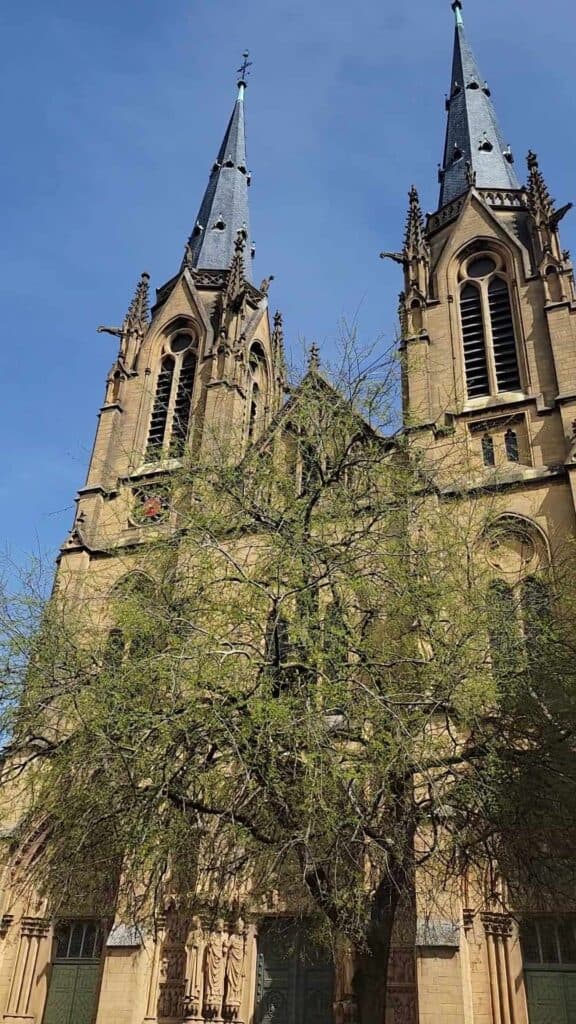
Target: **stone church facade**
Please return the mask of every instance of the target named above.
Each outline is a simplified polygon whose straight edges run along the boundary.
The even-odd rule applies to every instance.
[[[576,297],[569,254],[562,249],[558,226],[567,208],[556,209],[535,155],[529,154],[527,183],[520,182],[512,154],[501,133],[488,86],[480,74],[465,31],[460,0],[455,0],[455,45],[438,210],[424,219],[416,190],[411,189],[404,249],[386,255],[401,265],[404,279],[400,310],[404,359],[403,396],[406,428],[438,468],[447,494],[463,485],[458,469],[469,466],[464,486],[472,495],[497,489],[506,505],[501,529],[491,554],[496,574],[505,581],[550,565],[574,530],[576,515]],[[118,354],[109,375],[86,484],[80,492],[74,527],[62,550],[58,576],[80,600],[85,574],[114,583],[125,571],[125,555],[145,541],[151,525],[169,532],[172,526],[163,506],[163,486],[180,463],[184,448],[203,453],[226,444],[239,455],[268,428],[284,396],[283,328],[280,313],[270,316],[267,279],[257,287],[252,281],[244,112],[246,85],[243,81],[178,273],[158,290],[150,310],[149,277],[143,274],[123,324],[100,329],[118,337]],[[246,923],[235,916],[209,924],[169,906],[156,938],[118,924],[109,931],[89,916],[54,922],[44,901],[14,899],[5,869],[0,915],[0,1019],[22,1024],[177,1024],[185,1021],[248,1024],[350,1024],[354,1016],[344,968],[297,953],[305,937],[285,914],[282,933],[273,930],[279,909],[273,905]],[[416,921],[413,931],[397,933],[389,971],[391,997],[386,1024],[567,1024],[576,1019],[576,916],[531,914],[521,924],[463,889],[456,907],[448,903],[444,919]]]

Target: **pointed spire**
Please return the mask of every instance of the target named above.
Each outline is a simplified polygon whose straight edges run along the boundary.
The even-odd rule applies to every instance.
[[[320,368],[320,353],[319,346],[314,342],[311,346],[309,352],[307,373],[318,373]]]
[[[274,365],[276,369],[276,377],[281,391],[285,385],[286,377],[286,368],[284,346],[284,335],[283,318],[280,311],[276,311],[273,321],[272,343],[274,359]]]
[[[141,276],[134,296],[125,319],[125,329],[132,330],[143,329],[148,326],[149,320],[149,289],[150,275],[145,271]]]
[[[490,90],[482,77],[465,33],[461,0],[455,0],[452,4],[456,21],[454,51],[450,94],[447,100],[448,120],[443,167],[439,174],[441,184],[440,208],[468,190],[473,182],[480,188],[521,189],[513,164],[513,155],[502,134],[490,96]]]
[[[409,193],[409,206],[404,243],[404,256],[408,261],[421,254],[424,243],[424,219],[420,203],[418,191],[413,185]]]
[[[528,188],[528,199],[531,211],[537,221],[543,220],[548,222],[554,213],[554,204],[550,194],[543,175],[539,168],[538,157],[534,152],[529,151],[527,159],[529,173]]]
[[[274,321],[273,319],[274,327],[272,337],[273,348],[275,352],[283,350],[284,338],[283,317],[281,312],[277,310],[274,316]]]
[[[245,96],[247,74],[250,64],[246,51],[243,65],[239,70],[238,93],[235,105],[216,160],[212,168],[208,184],[193,231],[186,249],[185,263],[195,268],[206,269],[228,270],[235,252],[235,242],[240,230],[249,239],[249,217],[248,188],[250,184],[250,176],[247,169],[245,123]]]
[[[233,307],[244,291],[246,276],[244,253],[246,242],[246,233],[244,229],[239,229],[234,242],[234,253],[231,261],[229,265],[230,269],[225,299],[225,304]]]

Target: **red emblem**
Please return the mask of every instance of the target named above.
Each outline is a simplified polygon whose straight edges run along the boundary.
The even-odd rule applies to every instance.
[[[157,518],[162,515],[163,511],[164,511],[162,501],[157,497],[151,497],[143,504],[143,513],[146,518],[152,519]]]

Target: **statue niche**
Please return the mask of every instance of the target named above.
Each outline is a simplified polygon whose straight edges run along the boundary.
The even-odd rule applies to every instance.
[[[193,916],[191,923],[191,930],[186,945],[188,957],[187,968],[187,988],[185,1004],[187,1020],[201,1020],[202,1004],[203,973],[204,937],[201,920],[198,916]]]
[[[239,1022],[245,974],[246,942],[245,925],[243,919],[237,918],[233,933],[229,936],[225,975],[225,989],[224,1012],[226,1019]]]
[[[224,923],[222,919],[218,919],[208,939],[205,956],[204,985],[204,1015],[207,1020],[222,1020],[222,1012],[224,993],[224,987],[228,941],[224,928]]]

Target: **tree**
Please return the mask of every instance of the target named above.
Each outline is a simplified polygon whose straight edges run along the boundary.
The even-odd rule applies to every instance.
[[[142,545],[109,561],[113,571],[81,580],[60,575],[54,597],[25,622],[9,598],[4,603],[3,786],[6,800],[23,809],[12,842],[27,877],[53,901],[114,902],[130,920],[152,915],[171,887],[186,893],[192,907],[232,900],[251,906],[273,887],[304,914],[314,913],[333,934],[345,938],[353,954],[354,986],[360,1022],[382,1024],[386,1005],[386,968],[399,901],[415,887],[428,898],[468,872],[477,880],[488,871],[494,896],[497,872],[517,899],[532,886],[562,891],[573,882],[575,668],[572,629],[574,599],[558,565],[554,576],[544,567],[529,587],[518,578],[505,594],[485,553],[503,535],[499,499],[441,491],[442,465],[431,465],[406,433],[385,439],[381,427],[388,413],[389,383],[378,367],[352,374],[348,358],[346,378],[329,385],[314,369],[307,374],[266,436],[240,460],[215,445],[204,465],[190,461],[172,476]]]

